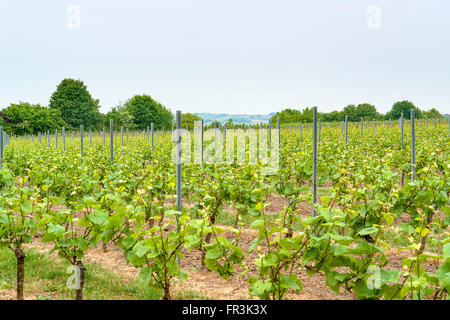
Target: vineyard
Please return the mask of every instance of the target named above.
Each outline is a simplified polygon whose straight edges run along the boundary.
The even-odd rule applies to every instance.
[[[39,295],[68,299],[91,298],[94,261],[123,280],[123,274],[130,274],[127,280],[143,290],[153,290],[155,299],[180,299],[180,292],[191,290],[205,299],[450,299],[450,207],[449,203],[450,173],[449,126],[447,122],[428,123],[415,121],[398,122],[349,123],[345,128],[339,123],[321,123],[317,133],[310,124],[282,126],[279,130],[258,126],[253,128],[259,143],[279,139],[279,159],[274,174],[263,174],[261,161],[251,161],[250,138],[243,142],[247,149],[232,145],[232,158],[236,160],[241,152],[247,161],[226,161],[227,151],[221,150],[217,162],[217,150],[228,146],[214,144],[221,136],[232,134],[232,129],[215,129],[215,135],[205,135],[204,147],[216,150],[215,161],[174,161],[175,140],[174,131],[132,131],[118,130],[107,132],[60,132],[36,136],[9,137],[3,151],[0,176],[0,257],[8,257],[12,273],[0,267],[0,298],[34,299]],[[55,278],[64,292],[49,289],[48,282],[40,282],[39,294],[27,295],[29,276],[39,277],[28,257],[37,255],[72,269]],[[194,139],[187,141],[194,160]],[[74,286],[67,288],[66,283],[73,274]],[[190,135],[180,134],[182,140],[194,137]],[[313,153],[315,141],[317,156]]]

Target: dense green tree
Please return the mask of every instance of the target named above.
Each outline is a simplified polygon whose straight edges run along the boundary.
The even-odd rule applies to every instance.
[[[87,129],[94,129],[99,127],[102,123],[102,118],[99,109],[99,101],[92,98],[87,88],[81,80],[68,79],[64,79],[58,86],[55,92],[52,94],[49,105],[50,109],[58,109],[61,113],[63,120],[67,123],[69,127],[74,129],[79,128],[81,124]]]
[[[381,116],[377,111],[375,106],[372,105],[367,103],[363,103],[356,106],[352,104],[349,105],[344,108],[341,115],[341,120],[345,120],[345,116],[347,115],[350,122],[360,121],[361,118],[364,118],[366,120],[375,119],[379,119]]]
[[[221,128],[222,126],[221,122],[217,120],[215,121],[214,121],[207,125],[205,125],[205,130],[212,129],[213,129],[216,124],[216,128]],[[242,128],[244,128],[245,124],[242,124]]]
[[[368,120],[377,119],[379,116],[375,106],[372,105],[367,103],[362,103],[364,104],[359,104],[356,108],[356,115],[357,119],[365,118],[364,119],[364,120]]]
[[[0,126],[5,127],[7,118],[6,119],[6,115],[2,112],[0,112]]]
[[[306,108],[302,110],[289,109],[285,109],[280,112],[277,112],[270,120],[273,126],[277,124],[277,118],[280,117],[280,123],[285,124],[291,123],[294,124],[300,122],[300,121],[305,122],[312,122],[313,118],[313,108]]]
[[[345,121],[345,116],[348,116],[348,121],[350,121],[351,122],[360,120],[358,117],[356,106],[352,104],[350,104],[343,109],[343,117]]]
[[[321,113],[320,117],[323,121],[330,122],[336,122],[344,120],[344,117],[343,112],[335,111],[331,111],[333,112],[325,113]]]
[[[25,102],[21,102],[18,104],[12,104],[3,110],[2,111],[6,118],[5,123],[5,131],[9,133],[20,135],[27,134],[36,134],[39,132],[44,132],[48,130],[53,131],[67,125],[62,119],[60,111],[56,109],[50,109],[39,104],[33,105]]]
[[[303,109],[301,118],[299,120],[303,122],[310,123],[314,122],[313,121],[313,108],[306,108],[304,109]]]
[[[415,110],[415,118],[421,118],[422,114],[421,110],[416,107],[412,102],[405,100],[403,101],[395,102],[391,110],[386,114],[385,118],[388,119],[399,119],[403,111],[404,117],[406,119],[410,119],[411,112],[411,108]]]
[[[189,113],[182,113],[181,120],[182,124],[182,128],[186,128],[186,125],[190,131],[191,130],[194,128],[194,122],[197,121],[202,120],[200,119],[202,118],[197,115]]]
[[[427,111],[423,111],[423,117],[427,117],[431,119],[436,118],[442,118],[443,116],[437,109],[433,108]]]
[[[278,116],[280,119],[280,123],[294,123],[300,121],[301,121],[302,113],[300,110],[290,109],[289,108],[276,113],[271,119],[271,123],[276,125]]]
[[[126,110],[124,105],[120,105],[116,107],[111,108],[113,109],[107,113],[108,114],[103,115],[103,121],[105,128],[109,128],[111,118],[113,121],[114,126],[115,128],[119,128],[122,126],[125,128],[134,129],[135,127],[133,120],[133,116]]]
[[[154,123],[154,128],[158,130],[165,128],[166,129],[171,129],[172,124],[174,120],[173,114],[161,104],[152,98],[148,95],[137,95],[129,99],[125,104],[125,110],[133,117],[133,121],[136,127],[141,130],[150,127],[152,122]]]

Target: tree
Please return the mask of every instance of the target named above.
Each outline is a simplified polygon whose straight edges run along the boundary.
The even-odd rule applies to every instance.
[[[205,130],[212,129],[216,126],[216,128],[219,128],[220,129],[222,125],[220,121],[216,120],[207,125],[205,125]]]
[[[372,105],[367,103],[362,103],[364,104],[359,104],[356,108],[356,115],[357,119],[356,120],[363,118],[365,119],[363,120],[369,120],[378,118],[379,116],[375,106]]]
[[[357,106],[351,104],[347,106],[343,109],[342,116],[341,120],[345,120],[345,116],[348,116],[348,121],[353,122],[360,121],[361,118],[364,118],[366,120],[375,119],[379,119],[381,115],[377,112],[376,107],[372,105],[367,103],[362,103],[364,104],[360,104]]]
[[[125,110],[133,117],[133,121],[137,129],[143,130],[150,127],[151,123],[154,123],[154,128],[158,130],[163,129],[171,129],[172,124],[174,120],[173,114],[161,104],[152,98],[148,95],[136,95],[128,100],[125,104],[124,110]]]
[[[0,112],[0,126],[5,127],[7,119],[5,114],[2,112]]]
[[[272,125],[276,125],[277,123],[277,118],[280,117],[280,122],[281,124],[286,123],[297,123],[301,121],[304,122],[312,122],[313,120],[313,108],[306,108],[301,111],[302,110],[289,109],[285,109],[280,112],[278,112],[272,117],[271,117],[270,121]]]
[[[197,115],[189,113],[182,113],[181,117],[182,127],[182,128],[186,128],[186,126],[187,126],[189,130],[193,130],[195,121],[199,121],[202,119]]]
[[[295,123],[301,121],[302,116],[302,112],[300,110],[290,109],[289,108],[276,113],[270,120],[271,124],[276,126],[278,117],[280,118],[280,123]]]
[[[5,116],[5,130],[6,132],[18,135],[29,134],[37,134],[38,132],[53,131],[67,125],[62,119],[60,111],[56,109],[50,109],[39,104],[33,105],[25,102],[21,102],[18,104],[12,104],[2,111]]]
[[[133,120],[133,116],[125,109],[124,105],[120,105],[116,107],[114,107],[105,115],[103,115],[103,121],[104,127],[110,128],[109,127],[111,118],[113,121],[114,127],[117,128],[121,126],[131,129],[135,127]]]
[[[321,114],[321,117],[323,121],[330,122],[335,122],[344,120],[343,112],[335,111],[333,111],[329,113],[325,113]]]
[[[99,101],[93,99],[87,89],[87,88],[81,80],[68,79],[64,79],[58,86],[55,92],[52,94],[49,105],[50,109],[56,109],[60,110],[63,119],[72,130],[80,127],[80,125],[84,125],[85,129],[94,129],[99,127],[103,121],[99,109]]]
[[[305,108],[304,110],[303,108],[302,114],[300,120],[301,121],[307,123],[312,123],[313,121],[313,108]]]
[[[423,116],[431,119],[436,118],[442,118],[443,116],[437,109],[433,108],[431,109],[423,112]]]
[[[352,122],[360,120],[359,118],[358,120],[358,115],[357,113],[356,106],[352,104],[350,104],[343,109],[343,116],[345,120],[345,116],[348,116],[348,121]]]
[[[395,102],[391,110],[385,115],[386,119],[399,119],[401,115],[402,111],[405,119],[410,119],[411,112],[411,108],[415,110],[415,118],[421,118],[422,114],[421,110],[416,107],[412,102],[405,100],[403,101]]]

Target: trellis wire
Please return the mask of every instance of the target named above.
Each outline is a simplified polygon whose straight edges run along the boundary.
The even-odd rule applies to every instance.
[[[312,175],[313,182],[312,180],[313,201],[312,214],[314,218],[316,215],[315,205],[317,200],[317,184],[316,186],[317,180],[317,107],[313,107],[313,165],[313,177]]]
[[[403,150],[403,133],[404,119],[403,112],[401,113],[400,122],[401,138],[401,150]]]
[[[113,119],[110,119],[110,165],[112,168],[113,164],[113,154],[114,148],[113,150],[114,138],[113,123]]]
[[[416,180],[415,179],[415,122],[414,124],[415,117],[414,110],[412,107],[411,112],[411,151],[412,171],[412,181]]]

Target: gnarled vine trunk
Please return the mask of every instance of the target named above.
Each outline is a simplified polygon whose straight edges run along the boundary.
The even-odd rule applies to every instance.
[[[170,284],[168,283],[164,285],[164,295],[163,300],[171,300],[170,291]]]
[[[76,296],[76,300],[82,300],[83,298],[83,290],[85,278],[85,272],[86,270],[82,262],[83,261],[77,261],[76,260],[75,265],[78,269],[77,274],[79,278],[77,280]]]
[[[14,252],[17,260],[17,300],[22,300],[24,299],[23,295],[24,275],[24,267],[25,257],[26,257],[21,247],[17,246]]]

